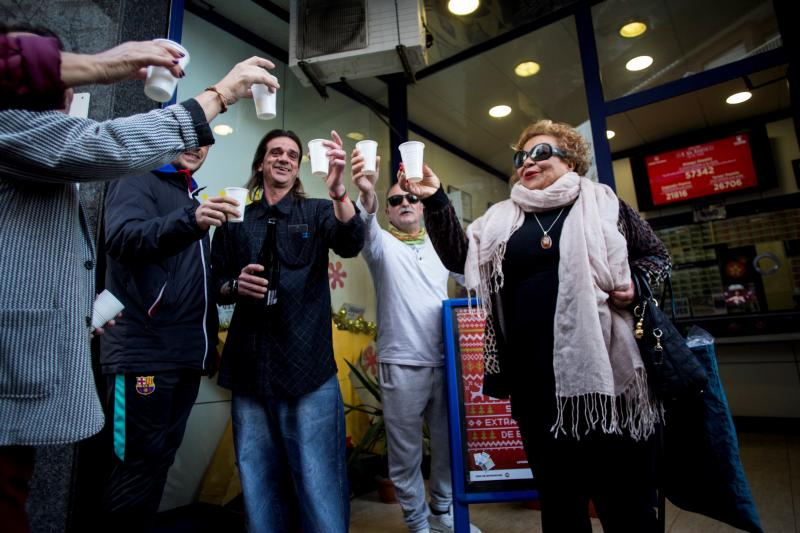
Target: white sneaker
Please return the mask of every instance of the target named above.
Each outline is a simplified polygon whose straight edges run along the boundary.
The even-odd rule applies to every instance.
[[[431,533],[454,533],[454,522],[452,505],[450,506],[447,513],[437,515],[432,513],[429,516],[429,522]],[[470,523],[470,533],[481,533],[481,530],[476,526]]]

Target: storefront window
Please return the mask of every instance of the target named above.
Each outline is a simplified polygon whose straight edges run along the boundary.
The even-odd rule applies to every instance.
[[[425,1],[426,26],[433,38],[433,45],[428,52],[430,65],[506,33],[545,16],[550,16],[553,12],[577,3],[576,0],[554,0],[546,2],[517,2],[485,1],[479,2],[476,10],[463,16],[453,14],[448,7],[449,1]]]
[[[645,0],[634,2],[623,0],[610,0],[593,5],[592,13],[605,99],[612,100],[745,58],[782,45],[771,0],[718,0],[699,2],[688,0]]]
[[[408,89],[409,120],[419,125],[475,157],[507,177],[512,173],[512,145],[526,126],[539,119],[547,118],[583,127],[588,134],[588,115],[574,20],[567,18],[424,78]],[[515,73],[515,68],[524,63],[537,63],[531,70]],[[491,109],[497,109],[503,105],[507,114],[497,117],[490,116]]]
[[[619,196],[644,214],[668,249],[674,264],[672,278],[676,315],[683,324],[697,324],[720,338],[797,332],[800,315],[800,211],[797,207],[799,192],[792,162],[800,158],[785,80],[785,66],[750,74],[762,87],[753,91],[751,99],[735,106],[725,102],[727,96],[738,90],[743,82],[737,79],[610,117],[607,125],[618,133],[609,143],[615,151],[614,174]]]

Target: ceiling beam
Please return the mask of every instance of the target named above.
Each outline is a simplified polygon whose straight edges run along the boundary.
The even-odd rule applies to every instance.
[[[662,84],[653,88],[644,90],[605,102],[605,112],[607,116],[613,115],[678,96],[684,94],[693,92],[762,70],[788,63],[789,57],[785,47],[771,50],[686,77]]]
[[[199,6],[197,2],[192,0],[186,3],[186,11],[195,15],[255,47],[260,49],[278,60],[288,64],[288,52],[258,35],[226,18],[218,13],[212,8],[206,8]]]
[[[253,2],[261,7],[276,17],[289,24],[290,18],[289,12],[285,10],[280,6],[273,2],[268,0],[252,0]]]

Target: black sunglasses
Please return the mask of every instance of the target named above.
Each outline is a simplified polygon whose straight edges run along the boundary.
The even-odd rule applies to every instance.
[[[416,195],[408,193],[410,194],[398,195],[394,195],[387,198],[388,204],[393,207],[396,207],[402,204],[404,198],[411,204],[415,204],[419,202],[419,199]]]
[[[567,153],[562,150],[547,143],[541,143],[535,145],[528,151],[521,150],[514,153],[513,160],[514,168],[521,168],[529,156],[534,161],[543,161],[548,159],[554,155],[563,158],[567,157]]]

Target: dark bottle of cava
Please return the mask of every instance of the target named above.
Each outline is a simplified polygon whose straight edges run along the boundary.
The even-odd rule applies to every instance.
[[[278,303],[278,292],[280,273],[280,262],[277,250],[277,220],[271,217],[267,222],[267,227],[265,236],[257,261],[265,269],[258,274],[268,281],[267,290],[263,301],[265,306],[272,306]]]

